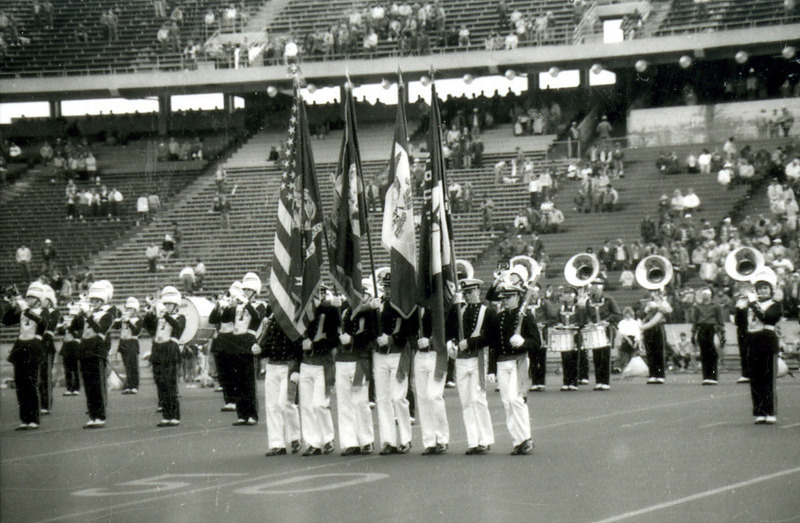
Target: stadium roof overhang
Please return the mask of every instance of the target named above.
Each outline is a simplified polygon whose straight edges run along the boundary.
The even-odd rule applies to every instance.
[[[684,53],[705,60],[731,59],[741,49],[753,56],[780,54],[784,46],[798,41],[798,25],[789,25],[752,28],[710,33],[689,34],[627,41],[621,43],[531,47],[499,51],[458,52],[417,57],[399,57],[331,62],[308,62],[301,65],[303,75],[319,87],[342,84],[346,70],[355,84],[379,82],[384,78],[392,79],[400,69],[408,79],[416,79],[434,69],[438,78],[459,77],[468,72],[474,75],[502,74],[508,67],[520,72],[545,71],[555,65],[562,69],[587,69],[596,62],[613,71],[632,68],[637,60],[644,59],[650,64],[676,62]],[[217,92],[240,94],[265,91],[267,86],[290,87],[291,79],[285,66],[267,66],[234,70],[228,69],[201,69],[193,71],[159,72],[144,72],[129,74],[0,79],[0,102],[100,98],[115,97],[138,98],[150,96]]]

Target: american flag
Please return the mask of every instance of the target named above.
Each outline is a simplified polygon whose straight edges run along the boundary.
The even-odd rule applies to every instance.
[[[295,341],[305,334],[306,328],[315,315],[314,298],[320,288],[323,257],[324,221],[310,140],[310,136],[305,109],[299,88],[296,84],[290,120],[286,152],[284,159],[272,264],[270,277],[271,305],[276,319],[288,337]]]
[[[401,76],[398,83],[398,103],[395,132],[392,151],[389,185],[386,195],[382,231],[382,244],[390,252],[391,262],[391,304],[403,318],[408,318],[415,312],[417,299],[416,286],[416,276],[417,262],[413,200],[409,162],[407,121],[405,107],[405,88]]]
[[[362,234],[367,232],[367,221],[363,185],[363,178],[356,127],[355,108],[352,95],[352,88],[348,85],[345,90],[345,127],[339,160],[335,174],[334,209],[329,229],[329,258],[331,275],[338,289],[347,296],[351,307],[356,308],[363,300],[362,279],[361,246]]]
[[[430,153],[431,169],[426,172],[423,191],[423,204],[420,239],[419,279],[418,290],[420,303],[431,317],[432,332],[431,337],[431,345],[438,354],[436,372],[437,377],[446,369],[447,357],[445,326],[446,316],[456,291],[456,274],[451,232],[452,228],[450,214],[446,197],[445,166],[442,150],[441,118],[436,90],[432,84],[430,123],[428,145]]]

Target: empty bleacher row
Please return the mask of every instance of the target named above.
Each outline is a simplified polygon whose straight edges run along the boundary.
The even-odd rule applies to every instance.
[[[656,32],[655,36],[743,28],[789,22],[797,17],[797,10],[786,10],[783,2],[779,0],[711,0],[702,2],[690,0],[672,0],[669,11]]]

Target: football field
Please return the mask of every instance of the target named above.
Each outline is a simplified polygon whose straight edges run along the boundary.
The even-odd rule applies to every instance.
[[[511,445],[498,392],[488,393],[497,442],[486,456],[468,456],[457,390],[445,390],[451,437],[449,452],[438,456],[423,456],[418,425],[414,426],[413,447],[409,455],[340,457],[339,452],[314,458],[295,455],[266,458],[267,442],[261,396],[261,420],[257,426],[234,427],[235,413],[220,412],[222,394],[181,385],[181,427],[157,429],[155,386],[146,380],[138,396],[109,392],[107,428],[84,431],[85,396],[63,397],[57,388],[53,414],[43,417],[39,431],[14,431],[18,423],[14,390],[3,390],[0,399],[0,513],[3,522],[32,521],[196,521],[597,521],[800,521],[800,380],[789,377],[779,380],[778,426],[753,425],[748,386],[735,384],[735,374],[723,374],[717,387],[701,387],[699,374],[670,375],[665,386],[647,386],[642,379],[613,381],[610,392],[594,392],[586,385],[577,392],[557,392],[560,376],[548,375],[548,392],[529,394],[528,403],[533,423],[534,452],[527,456],[510,456]]]

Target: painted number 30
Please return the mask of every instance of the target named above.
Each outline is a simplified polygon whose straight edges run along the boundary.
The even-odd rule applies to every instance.
[[[236,489],[234,493],[244,495],[283,494],[295,494],[322,491],[343,488],[387,478],[388,474],[370,473],[332,473],[300,476],[267,482],[262,484]],[[209,487],[212,478],[229,478],[242,476],[246,474],[228,473],[222,474],[168,474],[119,483],[110,488],[94,488],[81,490],[71,493],[75,496],[90,497],[129,495],[136,495],[168,492],[191,486],[197,479],[202,478],[207,479],[203,487]],[[218,483],[216,487],[224,487],[224,484]]]

